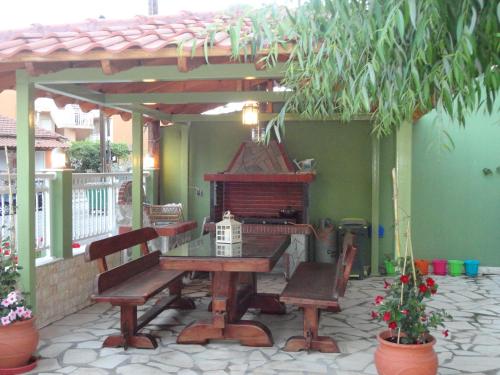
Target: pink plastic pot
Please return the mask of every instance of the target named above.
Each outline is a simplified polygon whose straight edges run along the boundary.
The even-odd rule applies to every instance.
[[[433,273],[436,275],[446,275],[447,273],[447,263],[448,263],[446,259],[435,259],[432,261],[433,267]]]

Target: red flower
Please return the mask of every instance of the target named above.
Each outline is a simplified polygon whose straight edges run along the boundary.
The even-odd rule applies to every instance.
[[[2,253],[2,248],[0,246],[0,256]]]
[[[4,247],[10,247],[10,243],[9,242],[5,242],[4,245]]]
[[[401,275],[400,280],[403,284],[407,284],[409,281],[409,276],[407,275]]]
[[[374,319],[378,318],[379,314],[377,312],[373,311],[372,310],[371,315],[372,319]]]
[[[388,325],[389,329],[396,329],[397,327],[397,323],[393,321],[391,321]]]
[[[17,264],[18,264],[18,256],[16,256],[18,255],[14,256],[14,263]]]
[[[391,318],[391,313],[388,311],[386,311],[383,316],[383,320],[385,321],[389,321]]]
[[[426,279],[426,282],[427,286],[432,288],[435,284],[435,281],[431,278],[430,277]]]
[[[389,283],[384,279],[384,289],[386,289],[390,287],[392,285]]]
[[[433,295],[437,293],[437,289],[434,287],[432,288],[431,289],[431,294],[433,294]]]
[[[73,243],[72,246],[73,249],[78,248],[80,248],[80,244],[78,243]]]
[[[426,285],[424,284],[420,284],[419,287],[420,292],[422,293],[426,293],[428,289]]]
[[[5,250],[4,253],[5,256],[9,256],[10,254],[10,250]]]
[[[377,305],[381,304],[384,299],[384,297],[379,295],[378,294],[375,298],[375,304]]]
[[[409,313],[410,312],[406,309],[405,309],[400,312],[404,315],[408,315]]]
[[[449,336],[449,332],[447,329],[442,332],[444,337],[448,337]]]

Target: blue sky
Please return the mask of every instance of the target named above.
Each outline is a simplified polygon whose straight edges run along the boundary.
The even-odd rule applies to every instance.
[[[90,18],[97,18],[102,15],[108,19],[119,19],[128,18],[138,15],[145,15],[148,11],[148,0],[13,0],[1,0],[2,10],[0,14],[0,30],[23,28],[35,23],[42,24],[54,24],[80,22]],[[158,0],[159,14],[174,14],[184,10],[203,12],[220,10],[240,4],[247,4],[258,6],[264,3],[276,2],[282,4],[289,4],[294,0],[165,0]]]

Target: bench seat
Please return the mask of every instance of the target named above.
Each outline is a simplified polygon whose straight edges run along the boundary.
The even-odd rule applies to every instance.
[[[92,295],[92,299],[97,302],[108,302],[112,304],[120,304],[125,301],[130,304],[141,305],[145,304],[147,300],[166,288],[170,283],[183,276],[184,271],[167,270],[163,270],[157,265],[130,278],[116,286],[97,294]]]
[[[341,311],[338,298],[344,296],[347,283],[356,251],[352,244],[346,244],[345,248],[338,260],[336,265],[329,263],[305,262],[300,263],[280,296],[280,301],[285,303],[299,306],[303,311],[304,316],[303,323],[303,335],[290,337],[285,346],[284,351],[317,350],[324,352],[340,352],[337,344],[331,337],[318,335],[320,310],[326,310],[332,312]]]
[[[330,263],[302,262],[298,266],[281,295],[280,300],[285,303],[299,305],[316,305],[321,308],[338,307],[338,294],[335,290],[336,266]]]

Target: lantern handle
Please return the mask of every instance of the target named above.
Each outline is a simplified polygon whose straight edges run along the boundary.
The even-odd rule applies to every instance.
[[[228,210],[224,212],[223,217],[223,218],[227,218],[229,219],[234,218],[234,215],[231,214],[230,210]]]

